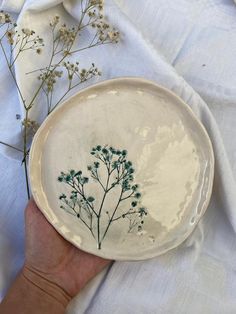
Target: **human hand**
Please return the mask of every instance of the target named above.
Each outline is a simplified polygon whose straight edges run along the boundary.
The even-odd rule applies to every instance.
[[[78,249],[61,237],[51,225],[47,221],[32,199],[28,204],[25,211],[25,229],[26,233],[25,260],[25,264],[10,288],[7,294],[0,305],[0,312],[7,314],[17,313],[20,314],[28,314],[32,313],[37,314],[63,314],[70,299],[78,293],[86,284],[91,279],[111,262],[84,252]]]
[[[25,232],[26,230],[25,264],[23,270],[27,277],[29,272],[34,274],[33,278],[37,280],[37,275],[41,278],[60,287],[71,297],[75,296],[85,285],[91,279],[110,263],[110,261],[87,253],[80,250],[61,237],[45,218],[32,199],[28,204],[25,211]]]

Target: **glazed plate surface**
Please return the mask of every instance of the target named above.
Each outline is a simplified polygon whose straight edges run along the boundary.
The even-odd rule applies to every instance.
[[[30,178],[33,197],[46,218],[64,238],[83,250],[106,258],[120,260],[142,260],[159,255],[177,246],[189,236],[206,210],[211,196],[214,170],[214,157],[211,142],[205,130],[188,106],[178,97],[171,92],[147,80],[136,78],[120,78],[97,84],[80,92],[56,109],[44,122],[35,136],[30,153]]]

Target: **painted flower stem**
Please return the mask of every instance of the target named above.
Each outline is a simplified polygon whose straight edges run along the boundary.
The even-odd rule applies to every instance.
[[[111,217],[110,218],[106,228],[102,237],[101,242],[99,242],[99,243],[101,249],[101,243],[105,237],[111,225],[114,220],[113,221],[114,215],[115,215],[120,203],[123,192],[123,189],[121,189],[121,193],[119,199],[115,208],[113,212]]]
[[[101,241],[103,240],[100,240],[100,222],[101,214],[104,203],[105,200],[108,192],[108,189],[110,177],[110,172],[108,168],[108,175],[105,189],[103,197],[101,203],[98,214],[97,225],[97,237],[98,245],[98,249],[101,249]]]

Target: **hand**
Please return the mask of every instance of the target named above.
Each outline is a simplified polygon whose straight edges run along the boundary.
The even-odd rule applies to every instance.
[[[31,200],[26,208],[25,213],[26,245],[25,251],[26,257],[25,263],[23,271],[31,271],[48,281],[54,283],[63,289],[66,293],[72,297],[76,295],[86,284],[91,279],[110,263],[110,261],[84,252],[74,246],[61,237],[45,218],[38,208],[33,200]]]
[[[63,314],[70,299],[78,293],[86,284],[91,279],[111,262],[79,250],[60,236],[52,226],[47,221],[35,204],[31,199],[25,211],[26,246],[25,251],[26,257],[24,267],[20,272],[0,305],[0,312],[7,314],[17,313],[20,314],[42,314]]]

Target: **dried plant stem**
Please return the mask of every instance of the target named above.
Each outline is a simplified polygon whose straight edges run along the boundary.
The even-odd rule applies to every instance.
[[[23,153],[23,150],[20,149],[16,147],[2,141],[0,141],[0,145],[1,144],[13,149]]]
[[[24,156],[23,160],[25,176],[26,186],[27,191],[27,195],[28,199],[30,199],[30,195],[29,182],[28,176],[27,161],[27,128],[25,125],[24,130],[24,136],[23,134],[24,141],[23,156]],[[26,110],[25,120],[27,121],[28,117],[29,110],[30,109]]]
[[[35,35],[34,31],[27,28],[19,30],[9,14],[0,11],[0,28],[5,27],[4,33],[0,39],[0,49],[2,50],[6,63],[19,95],[21,101],[24,107],[24,119],[22,122],[23,128],[22,132],[23,140],[23,148],[22,150],[9,144],[0,141],[1,144],[16,150],[22,153],[22,163],[24,166],[27,194],[28,198],[30,197],[30,192],[27,165],[27,159],[30,148],[30,136],[34,134],[36,131],[37,122],[30,119],[30,110],[35,104],[35,100],[42,91],[45,94],[48,108],[47,113],[48,116],[68,94],[73,89],[96,75],[100,75],[100,73],[93,63],[89,70],[83,69],[79,69],[78,64],[80,63],[73,64],[66,60],[67,62],[63,61],[73,54],[80,52],[93,47],[113,43],[117,43],[119,32],[103,21],[103,15],[100,13],[103,8],[103,0],[81,0],[81,14],[80,19],[76,27],[67,27],[64,23],[59,27],[59,17],[56,15],[50,23],[50,27],[52,32],[52,45],[51,54],[47,66],[27,73],[33,73],[40,71],[39,77],[40,82],[33,93],[31,98],[27,103],[24,97],[16,78],[14,67],[21,53],[27,50],[33,50],[40,55],[44,43],[43,39]],[[77,49],[72,50],[80,32],[89,25],[97,31],[87,46]],[[55,84],[58,78],[62,76],[63,71],[58,71],[58,68],[66,68],[68,77],[68,86],[63,95],[54,103],[54,97]],[[3,38],[8,42],[10,50],[9,57],[3,45]],[[85,17],[88,19],[84,22]],[[61,57],[57,57],[61,54]],[[33,134],[29,132],[33,131]]]
[[[23,153],[23,157],[22,162],[24,165],[25,180],[26,182],[27,195],[28,199],[30,199],[29,182],[28,178],[27,161],[27,138],[27,130],[25,126],[24,131],[24,145],[23,152],[20,150]],[[23,103],[24,107],[26,111],[26,117],[28,117],[28,113],[29,109],[26,107],[24,98],[19,87],[14,74],[10,65],[4,48],[1,41],[0,40],[0,45],[4,55],[6,61],[11,75],[18,91],[21,99]],[[4,145],[14,148],[14,149],[19,151],[19,149],[8,144],[4,143]]]

